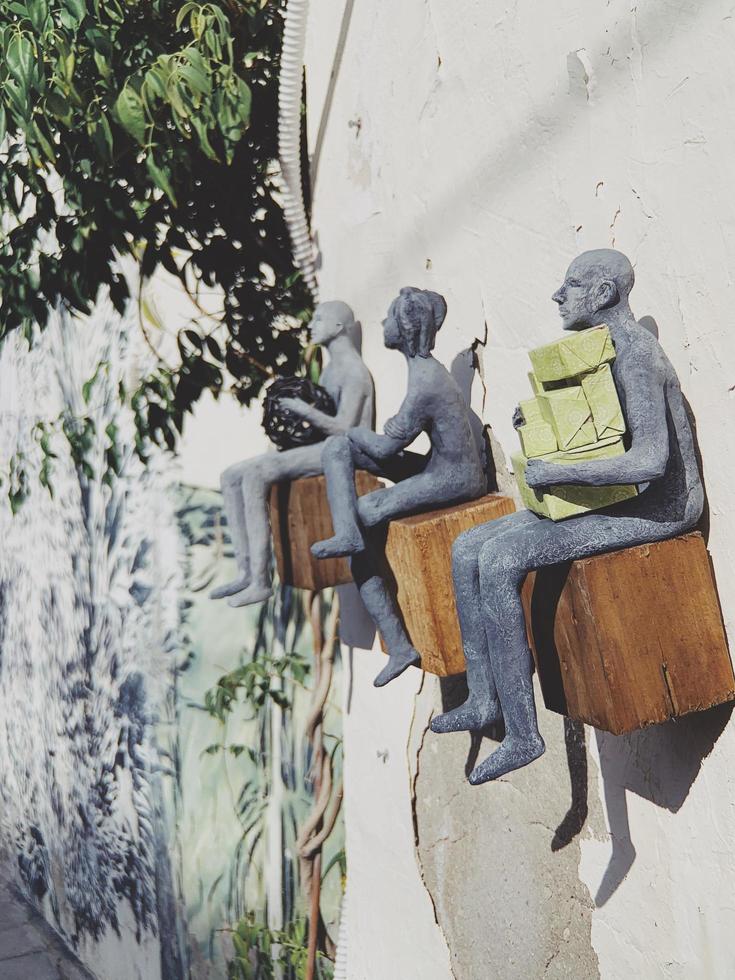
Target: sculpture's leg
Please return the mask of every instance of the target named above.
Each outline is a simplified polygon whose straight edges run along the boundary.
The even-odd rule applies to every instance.
[[[268,510],[268,492],[276,474],[272,472],[270,457],[264,457],[253,461],[243,469],[241,485],[246,530],[249,547],[250,580],[246,588],[231,597],[227,602],[234,608],[263,601],[272,595],[271,551],[271,533]]]
[[[587,514],[558,523],[523,512],[502,519],[503,527],[483,545],[479,558],[480,589],[492,667],[506,728],[506,737],[498,750],[476,767],[469,779],[474,785],[497,778],[532,761],[544,752],[544,744],[538,731],[532,681],[532,656],[528,646],[520,591],[527,573],[535,569],[675,536],[689,529],[688,523],[663,522],[653,519],[645,512],[646,502],[643,496],[598,513]]]
[[[521,525],[515,535],[505,535],[496,540],[491,539],[482,548],[479,561],[481,608],[484,615],[488,646],[505,725],[505,737],[499,748],[471,772],[469,782],[475,785],[494,779],[531,762],[543,754],[545,746],[538,730],[532,680],[532,656],[527,640],[520,590],[529,568],[519,537],[534,533],[534,528]]]
[[[418,475],[407,478],[393,486],[373,491],[360,497],[357,501],[357,511],[361,525],[366,528],[387,524],[391,520],[429,509],[434,509],[449,505],[465,498],[457,492],[457,481],[435,472],[423,472]]]
[[[437,733],[464,731],[478,731],[499,721],[502,716],[490,659],[480,589],[479,555],[482,547],[507,526],[507,518],[502,518],[463,532],[454,542],[452,549],[452,571],[454,591],[466,663],[467,681],[469,692],[467,700],[456,708],[435,717],[431,723],[432,730]]]
[[[230,596],[245,589],[250,581],[248,553],[249,549],[244,513],[241,484],[243,468],[242,463],[229,468],[222,474],[221,485],[225,514],[239,572],[235,579],[210,591],[210,598],[217,599]]]
[[[342,557],[356,554],[364,549],[365,543],[357,515],[357,494],[355,484],[355,475],[356,463],[351,444],[347,436],[332,436],[326,440],[322,455],[322,462],[327,485],[328,496],[335,535],[329,539],[315,543],[311,549],[313,555],[318,558]]]
[[[405,671],[410,666],[420,664],[420,655],[411,644],[394,600],[383,578],[379,573],[379,563],[372,545],[368,544],[367,548],[351,558],[352,575],[365,605],[384,641],[389,657],[388,663],[375,678],[374,685],[380,687],[385,685]]]

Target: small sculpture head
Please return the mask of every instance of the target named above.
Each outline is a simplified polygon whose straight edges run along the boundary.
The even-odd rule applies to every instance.
[[[346,303],[339,301],[329,301],[318,304],[309,328],[312,342],[316,344],[326,345],[342,334],[346,335],[356,350],[360,351],[362,344],[362,331],[360,323],[356,321],[353,311]]]
[[[409,357],[419,356],[425,358],[429,357],[434,347],[436,335],[443,323],[447,312],[447,304],[442,296],[432,291],[411,287],[404,287],[397,298],[392,302],[386,318],[383,322],[385,347],[400,350]]]
[[[611,311],[617,309],[628,310],[628,295],[634,284],[634,270],[628,258],[620,252],[612,249],[599,249],[584,252],[573,261],[568,268],[563,285],[553,294],[552,299],[558,306],[564,330],[578,330],[605,323]]]

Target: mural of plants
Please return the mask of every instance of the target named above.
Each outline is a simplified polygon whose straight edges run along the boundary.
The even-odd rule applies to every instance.
[[[336,654],[337,603],[283,588],[257,611],[214,609],[205,597],[214,564],[232,560],[217,493],[177,485],[174,454],[187,417],[205,392],[250,404],[268,378],[304,367],[304,329],[311,301],[294,262],[278,195],[276,103],[284,0],[11,0],[0,9],[0,519],[5,540],[0,559],[0,799],[0,850],[10,856],[21,886],[96,975],[106,978],[329,977],[343,884],[340,715],[331,693]],[[163,277],[177,282],[188,315],[172,324],[154,308],[148,286]]]
[[[211,839],[211,818],[200,820],[198,799],[183,800],[183,847],[201,848],[208,874],[197,863],[188,898],[191,928],[206,956],[218,963],[228,960],[231,977],[329,976],[344,876],[343,829],[340,818],[341,718],[330,685],[335,653],[336,603],[283,587],[263,606],[250,611],[249,646],[242,647],[242,610],[214,609],[206,598],[217,565],[233,559],[221,517],[219,493],[187,490],[178,512],[188,544],[187,579],[187,636],[193,656],[180,681],[186,719],[178,726],[182,734],[181,759],[189,771],[196,760],[201,768],[201,786],[208,794],[205,811],[217,814],[216,823],[228,844],[222,851]],[[209,623],[218,621],[216,649],[207,638]],[[206,677],[213,681],[201,700],[186,698],[201,692]],[[309,958],[316,973],[305,974]],[[229,669],[217,674],[216,663]]]

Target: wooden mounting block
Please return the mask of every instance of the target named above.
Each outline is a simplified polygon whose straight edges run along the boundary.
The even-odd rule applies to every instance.
[[[422,656],[422,669],[440,676],[462,674],[466,669],[452,583],[451,552],[453,541],[464,531],[515,511],[513,499],[497,494],[492,494],[470,502],[392,521],[388,529],[385,547],[388,581],[393,590],[411,642]]]
[[[523,592],[529,636],[545,701],[549,709],[618,735],[735,699],[735,682],[709,557],[701,534],[692,533],[669,540],[628,549],[541,570],[528,576]]]
[[[282,583],[298,588],[315,591],[352,582],[349,562],[345,559],[330,559],[320,560],[313,557],[310,550],[311,545],[334,535],[324,476],[315,476],[277,483],[272,487],[270,499],[270,519],[275,557],[279,577]],[[382,486],[381,482],[370,473],[361,470],[356,472],[356,486],[358,495],[363,495]]]

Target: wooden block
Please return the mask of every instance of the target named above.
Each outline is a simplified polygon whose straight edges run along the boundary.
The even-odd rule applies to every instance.
[[[529,636],[546,705],[549,709],[618,735],[735,699],[735,681],[709,556],[700,533],[692,533],[670,540],[624,550],[545,569],[528,576],[523,592]]]
[[[511,498],[493,494],[464,504],[392,521],[388,530],[385,551],[389,575],[407,631],[412,643],[421,655],[423,669],[441,677],[465,672],[465,662],[454,597],[451,568],[451,548],[454,541],[463,531],[514,512],[515,507]]]
[[[352,582],[349,562],[345,559],[318,560],[311,555],[310,548],[315,542],[331,537],[334,533],[326,489],[326,481],[324,475],[277,483],[272,487],[270,499],[270,519],[275,557],[279,577],[282,583],[295,587],[315,591]],[[358,496],[384,486],[377,478],[365,471],[358,471],[355,476]]]

